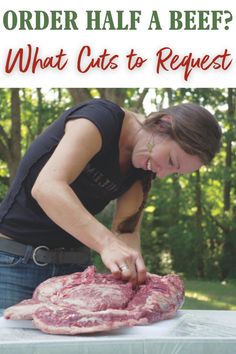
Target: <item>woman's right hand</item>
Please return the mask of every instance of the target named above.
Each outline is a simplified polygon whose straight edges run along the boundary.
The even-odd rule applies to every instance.
[[[116,279],[120,279],[124,280],[129,281],[135,286],[144,283],[146,279],[146,270],[144,262],[141,254],[137,251],[128,246],[122,241],[117,239],[112,239],[103,249],[100,254],[103,262],[108,269],[109,269]]]

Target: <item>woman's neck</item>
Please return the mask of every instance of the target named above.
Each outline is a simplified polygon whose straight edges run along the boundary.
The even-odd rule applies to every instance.
[[[132,161],[131,161],[133,149],[136,143],[137,139],[138,132],[139,132],[142,126],[142,124],[139,119],[139,115],[130,111],[124,110],[125,114],[122,126],[119,142],[119,153],[120,151],[119,158],[121,171],[125,174],[129,170],[132,165]]]

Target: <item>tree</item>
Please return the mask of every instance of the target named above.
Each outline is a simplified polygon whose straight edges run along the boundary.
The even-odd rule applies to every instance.
[[[226,145],[225,164],[224,189],[224,207],[223,209],[225,217],[224,220],[227,220],[229,222],[220,225],[224,233],[223,250],[221,262],[222,278],[226,278],[230,276],[236,276],[236,264],[235,260],[236,252],[236,244],[235,233],[236,235],[235,218],[233,221],[232,219],[235,215],[235,208],[232,207],[232,198],[233,194],[232,187],[232,179],[233,175],[232,166],[232,145],[235,138],[234,132],[235,130],[235,103],[235,94],[234,89],[230,88],[228,90],[227,106],[228,104],[227,126],[227,130],[225,134]]]
[[[0,125],[0,155],[2,160],[6,162],[9,168],[10,178],[10,182],[14,178],[19,162],[21,158],[21,130],[20,109],[20,105],[19,88],[14,88],[10,90],[11,101],[10,110],[10,120],[11,122],[9,132],[7,128],[4,128],[3,124]]]

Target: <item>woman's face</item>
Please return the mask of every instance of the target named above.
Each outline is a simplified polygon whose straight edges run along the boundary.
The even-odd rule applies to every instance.
[[[149,170],[155,173],[157,177],[161,179],[169,175],[174,173],[183,174],[190,173],[197,170],[202,166],[202,162],[198,156],[188,154],[173,140],[167,137],[156,137],[153,139],[151,135],[147,138],[147,133],[146,138],[144,137],[139,140],[134,147],[132,158],[132,162],[134,167],[143,169],[145,170]]]

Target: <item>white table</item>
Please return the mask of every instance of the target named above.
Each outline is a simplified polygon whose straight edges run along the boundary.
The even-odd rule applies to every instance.
[[[45,334],[33,328],[31,321],[7,321],[0,317],[0,354],[43,354],[47,353],[52,354],[73,354],[77,353],[82,354],[104,354],[108,353],[114,354],[118,353],[125,354],[209,354],[232,354],[236,353],[236,311],[214,311],[192,310],[179,311],[175,319],[160,322],[149,326],[139,326],[131,328],[124,328],[105,333],[85,335],[78,336],[52,335]]]

